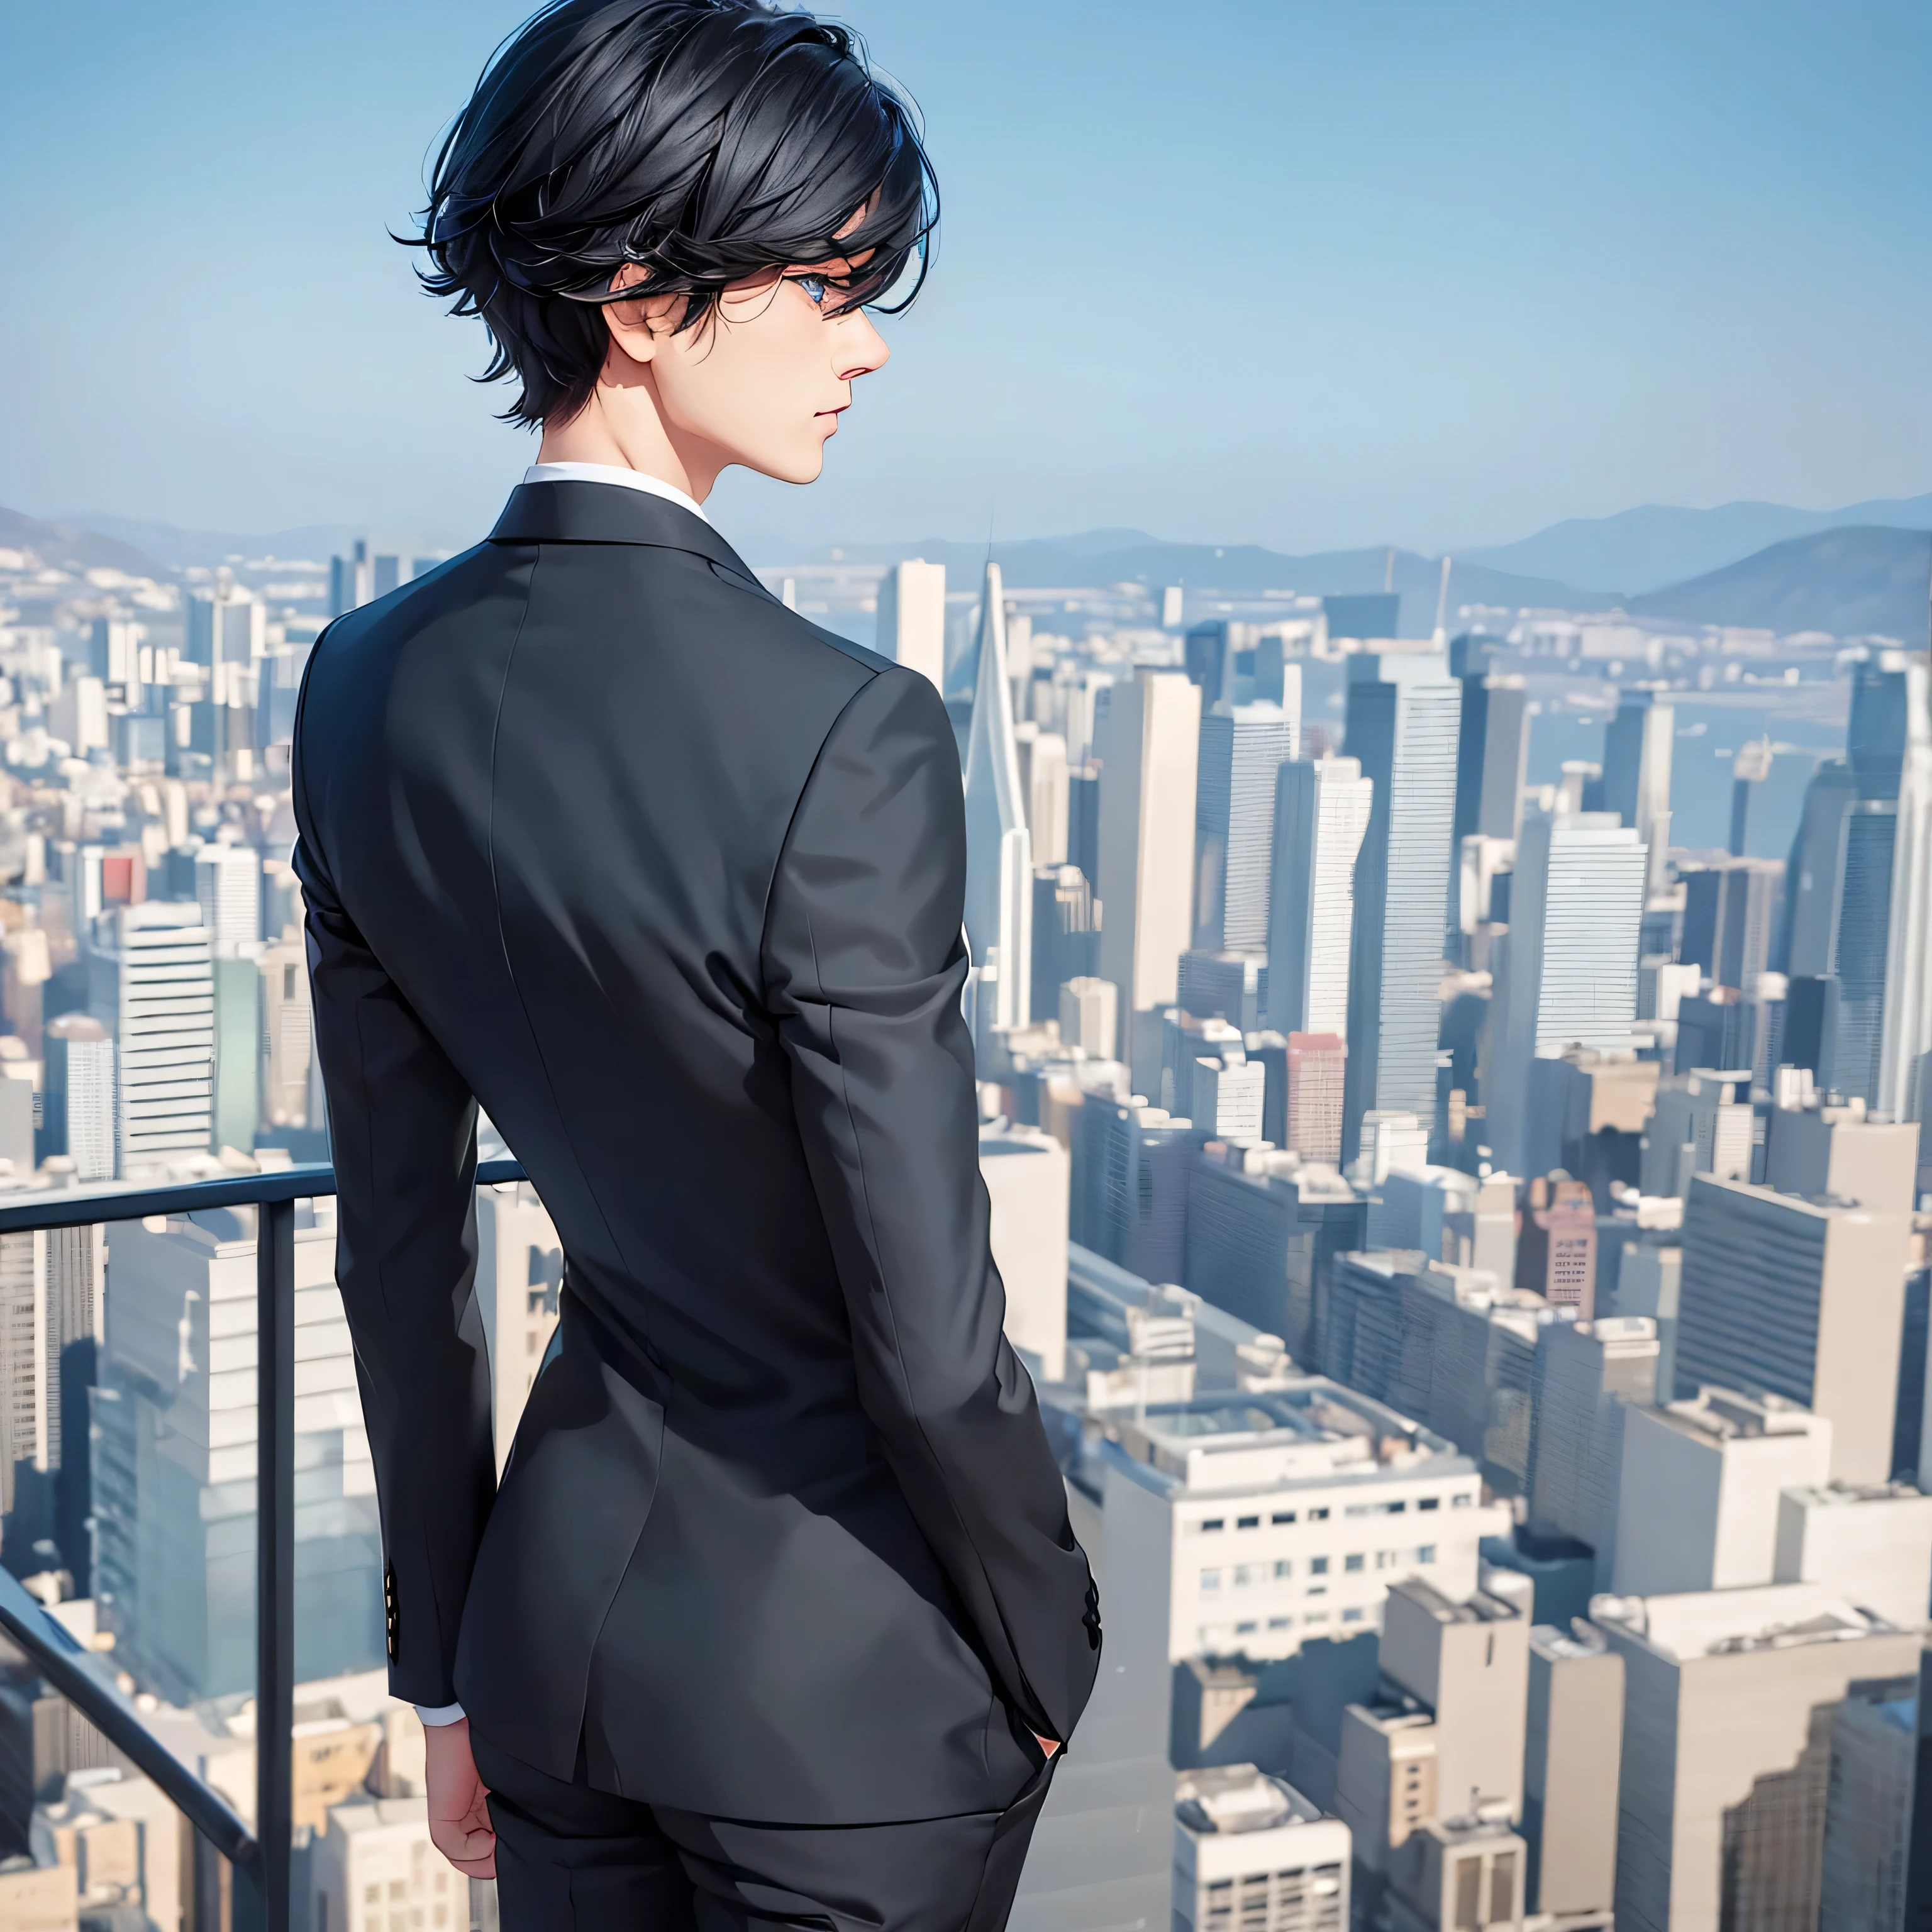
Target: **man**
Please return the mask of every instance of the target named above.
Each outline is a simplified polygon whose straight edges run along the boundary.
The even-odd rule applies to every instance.
[[[1002,1338],[962,995],[964,834],[958,765],[945,710],[923,678],[806,623],[764,591],[699,507],[728,464],[810,482],[856,379],[886,358],[865,310],[920,264],[937,204],[906,110],[868,74],[844,31],[742,0],[562,0],[501,51],[443,147],[422,237],[430,290],[483,320],[542,448],[488,542],[329,628],[309,664],[295,738],[298,850],[340,1193],[340,1263],[381,1501],[392,1686],[424,1709],[433,1835],[463,1871],[496,1876],[512,1931],[786,1924],[948,1932],[1003,1925],[1053,1762],[1092,1688],[1100,1638],[1096,1595],[1025,1373]],[[500,1491],[495,1490],[484,1346],[472,1303],[475,1132],[479,1102],[521,1160],[558,1226],[566,1256],[559,1350],[536,1382]]]

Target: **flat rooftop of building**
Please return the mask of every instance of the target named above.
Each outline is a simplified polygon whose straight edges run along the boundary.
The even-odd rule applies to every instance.
[[[1222,1492],[1389,1476],[1458,1476],[1473,1473],[1476,1465],[1451,1444],[1384,1405],[1324,1377],[1280,1378],[1282,1385],[1240,1394],[1209,1394],[1189,1401],[1105,1412],[1090,1419],[1138,1479],[1154,1486]]]
[[[1798,1582],[1646,1598],[1595,1597],[1589,1606],[1591,1622],[1640,1642],[1658,1654],[1674,1661],[1900,1634],[1879,1617],[1855,1606],[1822,1584]]]
[[[1234,1834],[1274,1828],[1293,1823],[1317,1822],[1323,1815],[1307,1798],[1284,1781],[1263,1772],[1251,1762],[1190,1771],[1178,1777],[1176,1784],[1176,1816],[1189,1828],[1203,1835]]]

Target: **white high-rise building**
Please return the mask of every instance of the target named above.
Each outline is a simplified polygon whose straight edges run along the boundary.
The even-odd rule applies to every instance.
[[[1914,658],[1906,665],[1906,739],[1898,804],[1877,1091],[1870,1096],[1873,1106],[1902,1120],[1916,1116],[1921,1060],[1932,1046],[1932,692],[1927,665]]]
[[[1027,821],[1031,840],[1034,862],[1037,867],[1055,866],[1066,863],[1069,830],[1070,772],[1066,739],[1059,733],[1042,732],[1034,739],[1024,761]]]
[[[1462,688],[1441,655],[1390,653],[1352,656],[1346,717],[1347,746],[1376,787],[1354,877],[1354,928],[1350,956],[1345,1146],[1354,1139],[1364,1113],[1405,1110],[1431,1124],[1437,1109],[1437,1064]]]
[[[1328,758],[1286,764],[1278,773],[1268,950],[1269,956],[1268,1024],[1281,1033],[1329,1034],[1347,1040],[1349,956],[1354,914],[1354,869],[1372,811],[1373,786],[1353,758]]]
[[[1789,1487],[1810,1488],[1826,1482],[1832,1454],[1832,1428],[1825,1419],[1775,1396],[1756,1397],[1707,1386],[1696,1399],[1654,1408],[1628,1407],[1624,1412],[1612,1588],[1620,1595],[1658,1596],[1768,1584],[1777,1574],[1780,1492]]]
[[[1630,1048],[1636,1003],[1637,960],[1646,895],[1646,853],[1640,835],[1606,812],[1550,816],[1527,814],[1520,837],[1494,1018],[1490,1073],[1484,1082],[1488,1138],[1496,1161],[1515,1173],[1546,1172],[1556,1150],[1528,1146],[1532,1062],[1578,1046],[1600,1052]]]
[[[124,1178],[155,1163],[208,1149],[213,1126],[214,999],[211,935],[198,904],[152,901],[116,909],[111,948],[90,954],[90,988],[94,1016],[113,1031],[116,1041],[118,1169]]]
[[[1297,754],[1300,718],[1294,711],[1269,701],[1238,705],[1217,703],[1201,720],[1197,802],[1195,948],[1213,952],[1261,952],[1267,947],[1277,772]]]
[[[559,1319],[562,1260],[560,1240],[549,1216],[527,1182],[480,1188],[477,1192],[478,1248],[475,1292],[484,1328],[492,1372],[494,1440],[500,1476],[508,1455],[518,1424]]]
[[[1156,1093],[1162,1041],[1158,1016],[1177,1000],[1180,962],[1192,938],[1193,850],[1201,692],[1183,673],[1144,670],[1108,689],[1095,748],[1100,763],[1097,896],[1106,908],[1100,944],[1100,976],[1113,981],[1120,991],[1123,1058],[1130,1062],[1136,1091]]]
[[[1188,1102],[1190,1114],[1197,1127],[1220,1139],[1253,1142],[1262,1141],[1265,1088],[1265,1067],[1261,1061],[1243,1059],[1222,1060],[1198,1057],[1192,1063],[1191,1096]]]
[[[1080,1049],[1088,1059],[1106,1061],[1113,1060],[1118,1041],[1118,988],[1112,981],[1090,976],[1081,976],[1064,983],[1060,990],[1059,1027],[1063,1046]]]
[[[196,855],[196,895],[216,958],[238,957],[242,947],[261,940],[262,877],[260,856],[253,848],[239,844],[205,844]]]
[[[876,647],[881,654],[921,673],[943,692],[944,674],[946,578],[945,566],[912,558],[889,568],[878,589]]]
[[[1048,1382],[1061,1381],[1066,1371],[1070,1162],[1067,1151],[1053,1136],[1022,1126],[983,1130],[980,1140],[980,1168],[990,1198],[990,1247],[1006,1293],[1005,1332],[1012,1346],[1028,1354]]]
[[[1346,1824],[1322,1812],[1291,1786],[1249,1763],[1189,1771],[1177,1780],[1173,1911],[1173,1932],[1346,1932],[1349,1922],[1351,1836]]]
[[[1007,668],[1003,589],[999,566],[988,562],[982,600],[978,670],[965,776],[968,862],[964,923],[976,967],[991,994],[990,1012],[982,1001],[980,1018],[998,1030],[1012,1030],[1030,1024],[1033,861],[1017,753]]]

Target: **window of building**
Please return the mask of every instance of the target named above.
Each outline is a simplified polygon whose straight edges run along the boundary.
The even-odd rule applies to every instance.
[[[1452,1506],[1459,1508],[1472,1506],[1475,1499],[1472,1492],[1458,1493],[1452,1499]]]
[[[1455,1874],[1454,1932],[1480,1932],[1480,1889],[1481,1874],[1480,1858],[1472,1857],[1460,1862]]]
[[[1270,1517],[1271,1523],[1276,1526],[1294,1524],[1297,1520],[1297,1512],[1291,1510],[1274,1512]]]
[[[1361,1572],[1365,1569],[1365,1556],[1361,1553],[1349,1554],[1345,1557],[1345,1571],[1350,1574]]]
[[[1232,1573],[1233,1586],[1239,1589],[1250,1587],[1259,1581],[1262,1573],[1262,1566],[1252,1564],[1243,1564],[1235,1567]]]
[[[1310,1508],[1308,1513],[1308,1518],[1311,1522],[1328,1520],[1330,1512],[1328,1507]]]
[[[1203,1570],[1200,1574],[1199,1588],[1203,1593],[1215,1593],[1220,1591],[1221,1586],[1221,1572],[1218,1568]]]
[[[1329,1572],[1330,1559],[1325,1556],[1313,1557],[1310,1561],[1310,1570],[1312,1575],[1319,1576],[1326,1574]]]
[[[1434,1563],[1436,1559],[1436,1546],[1432,1544],[1418,1546],[1415,1552],[1415,1561],[1419,1564],[1427,1564]]]
[[[1289,1617],[1284,1616],[1272,1617],[1268,1619],[1268,1628],[1270,1630],[1286,1630],[1292,1626],[1292,1619]]]
[[[1260,1519],[1258,1515],[1240,1517],[1237,1522],[1237,1528],[1244,1530],[1256,1528],[1259,1526]]]
[[[1324,1624],[1329,1621],[1329,1612],[1324,1610],[1307,1613],[1304,1618],[1304,1622],[1310,1625]]]
[[[1246,1621],[1236,1623],[1235,1629],[1237,1635],[1245,1635],[1254,1634],[1258,1628],[1258,1622],[1254,1621]]]
[[[1376,1568],[1378,1570],[1395,1566],[1398,1560],[1398,1552],[1393,1550],[1384,1550],[1376,1552]]]
[[[1440,1497],[1430,1496],[1418,1499],[1417,1506],[1419,1511],[1432,1511],[1440,1508]]]
[[[1342,1620],[1345,1624],[1359,1623],[1364,1620],[1365,1611],[1361,1606],[1345,1608],[1342,1613]]]
[[[1490,1916],[1492,1922],[1514,1919],[1516,1886],[1515,1862],[1514,1852],[1498,1852],[1493,1861],[1491,1875]]]
[[[1293,1566],[1291,1560],[1282,1559],[1275,1562],[1273,1565],[1273,1575],[1276,1580],[1284,1580],[1292,1576]]]
[[[1201,1520],[1192,1526],[1196,1533],[1205,1533],[1219,1532],[1224,1528],[1224,1519],[1208,1519]]]

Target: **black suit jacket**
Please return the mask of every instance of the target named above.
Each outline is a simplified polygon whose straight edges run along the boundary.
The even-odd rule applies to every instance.
[[[959,767],[948,717],[928,682],[786,610],[701,519],[664,500],[610,484],[568,482],[520,488],[488,542],[330,627],[310,658],[296,728],[294,791],[319,1040],[340,1190],[339,1276],[354,1338],[386,1538],[395,1694],[427,1705],[460,1699],[476,1726],[512,1754],[562,1778],[583,1759],[600,1787],[710,1814],[802,1823],[866,1822],[1000,1808],[1037,1760],[1015,1724],[1066,1738],[1097,1669],[1096,1602],[1027,1375],[1001,1336],[1004,1292],[989,1257],[970,1042],[961,1016],[964,838]],[[472,1299],[476,1102],[520,1159],[559,1228],[566,1256],[560,1350],[532,1391],[500,1492],[494,1482],[485,1354]]]

